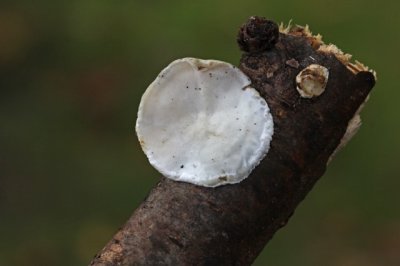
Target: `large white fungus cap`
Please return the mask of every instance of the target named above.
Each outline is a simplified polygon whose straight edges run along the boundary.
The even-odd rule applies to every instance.
[[[136,129],[140,143],[151,164],[161,173],[171,179],[208,187],[237,183],[245,179],[264,157],[269,149],[270,143],[273,133],[273,121],[266,102],[255,89],[249,87],[251,82],[248,77],[237,68],[227,63],[214,60],[204,60],[192,58],[183,58],[173,62],[163,70],[148,88],[142,97],[139,108]]]

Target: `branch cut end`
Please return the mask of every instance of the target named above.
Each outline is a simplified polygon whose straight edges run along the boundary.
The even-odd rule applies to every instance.
[[[323,41],[322,35],[318,34],[314,35],[311,31],[308,25],[303,26],[297,25],[292,25],[291,19],[288,24],[281,23],[279,27],[279,32],[283,34],[306,37],[312,47],[319,52],[328,54],[332,54],[353,73],[356,74],[360,72],[365,71],[371,72],[374,76],[375,80],[377,80],[377,76],[376,71],[372,70],[367,66],[356,60],[352,61],[352,55],[344,52],[335,45],[331,43],[327,44]]]

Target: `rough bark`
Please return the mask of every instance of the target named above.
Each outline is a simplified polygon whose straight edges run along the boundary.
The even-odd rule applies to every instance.
[[[241,28],[238,39],[239,45],[244,52],[239,67],[251,78],[253,85],[267,101],[274,119],[274,134],[270,150],[265,158],[249,177],[239,184],[208,188],[173,181],[163,178],[113,238],[93,260],[91,265],[250,265],[279,228],[285,225],[297,206],[304,198],[319,178],[324,174],[328,159],[338,145],[346,130],[348,123],[374,86],[375,80],[371,72],[361,71],[355,74],[331,53],[318,51],[314,42],[303,34],[292,34],[277,33],[277,25],[258,18],[252,18]],[[329,80],[325,91],[321,96],[310,99],[301,98],[295,87],[295,77],[304,67],[316,63],[329,68]]]

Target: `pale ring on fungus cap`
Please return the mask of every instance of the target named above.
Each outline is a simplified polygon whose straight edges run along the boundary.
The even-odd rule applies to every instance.
[[[166,177],[171,179],[208,187],[215,187],[220,185],[237,183],[248,177],[251,172],[265,156],[268,151],[273,133],[273,120],[266,102],[254,88],[249,87],[251,83],[248,77],[233,65],[218,60],[204,60],[192,58],[185,58],[174,61],[168,65],[149,86],[142,97],[139,108],[136,126],[136,131],[143,150],[152,165]]]

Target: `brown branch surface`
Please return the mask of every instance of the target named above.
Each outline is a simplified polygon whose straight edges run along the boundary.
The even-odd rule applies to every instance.
[[[267,101],[274,119],[274,134],[270,150],[265,158],[249,177],[239,184],[208,188],[170,180],[163,178],[125,224],[102,250],[94,258],[90,265],[250,265],[279,228],[285,225],[297,206],[305,197],[319,178],[324,174],[328,159],[338,145],[345,132],[349,121],[366,98],[375,83],[373,73],[366,71],[353,72],[333,53],[320,51],[314,39],[300,30],[287,33],[277,33],[278,28],[275,23],[258,18],[251,18],[240,30],[238,42],[244,52],[239,67],[251,78],[253,85]],[[301,98],[296,90],[295,77],[304,67],[317,63],[329,69],[329,80],[325,91],[321,96],[310,99]]]

